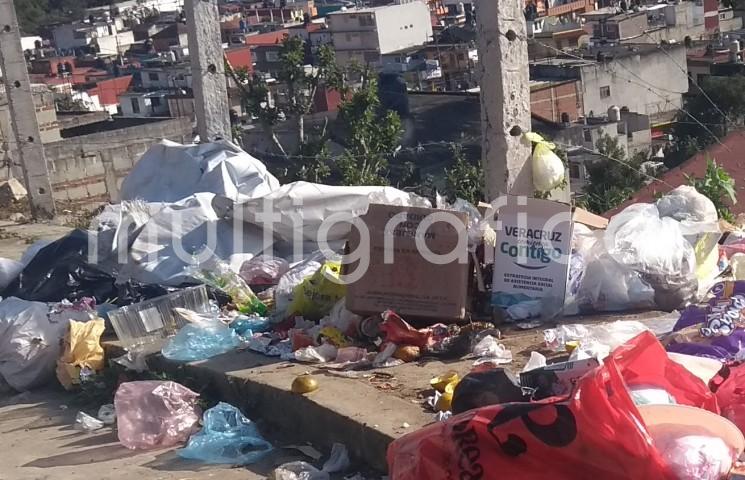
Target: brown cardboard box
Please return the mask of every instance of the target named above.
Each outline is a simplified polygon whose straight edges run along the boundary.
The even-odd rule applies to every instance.
[[[368,212],[357,220],[369,229],[369,251],[364,251],[359,229],[353,227],[348,244],[348,252],[355,252],[360,248],[360,254],[369,256],[370,262],[369,267],[359,280],[347,286],[346,306],[350,311],[360,314],[376,314],[390,308],[404,317],[418,317],[432,319],[461,319],[465,316],[469,270],[467,246],[467,217],[465,213],[425,208],[382,205],[370,205]],[[458,258],[445,264],[435,264],[426,259],[417,247],[415,235],[420,237],[434,254],[445,255],[451,253]],[[434,222],[426,230],[418,231],[421,221],[432,213],[446,214],[457,227],[443,221]],[[353,274],[360,265],[358,261],[345,266],[345,274]],[[404,217],[390,226],[386,235],[386,226],[398,213]],[[394,262],[385,264],[386,251]]]

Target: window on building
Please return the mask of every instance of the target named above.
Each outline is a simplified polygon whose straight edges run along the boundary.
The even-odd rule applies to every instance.
[[[719,16],[720,20],[725,20],[726,18],[726,14],[721,12]]]
[[[367,51],[363,53],[364,61],[367,63],[374,63],[379,61],[380,57],[378,53],[374,51]]]
[[[570,178],[575,179],[580,179],[581,172],[580,165],[574,163],[570,163],[569,166],[569,170]]]
[[[374,17],[371,15],[361,15],[359,19],[359,25],[362,26],[374,26],[375,24]]]
[[[602,99],[607,98],[611,96],[610,86],[602,86],[604,87],[600,87],[600,91],[599,91],[601,100]]]
[[[266,55],[266,61],[269,62],[279,62],[280,60],[280,56],[278,52],[276,51],[267,51],[265,57]]]
[[[152,72],[148,74],[148,77],[150,81],[158,82],[159,81],[159,77],[158,73],[154,73]]]
[[[591,129],[584,129],[583,132],[584,141],[588,142],[592,142],[592,134]]]
[[[140,112],[140,106],[138,98],[131,98],[131,104],[132,110],[134,114],[139,114]]]
[[[465,59],[465,54],[463,53],[458,53],[457,56],[457,60],[460,61],[464,61]]]
[[[153,97],[152,99],[151,97],[151,105],[153,108],[160,107],[161,105],[161,98],[157,97]]]

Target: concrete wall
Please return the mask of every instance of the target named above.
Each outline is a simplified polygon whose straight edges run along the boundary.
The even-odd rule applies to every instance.
[[[605,115],[610,106],[626,107],[631,111],[651,116],[677,110],[682,106],[682,92],[688,92],[688,81],[686,72],[678,67],[686,65],[686,48],[682,45],[666,49],[664,53],[656,49],[643,55],[627,55],[620,57],[615,57],[612,61],[592,64],[581,67],[584,108],[585,114]],[[601,90],[609,86],[609,96],[601,98]]]
[[[49,167],[55,200],[68,202],[83,207],[94,207],[105,202],[118,200],[119,189],[124,178],[147,149],[164,138],[183,143],[191,142],[192,127],[190,119],[173,119],[139,126],[65,139],[45,146],[45,153]]]

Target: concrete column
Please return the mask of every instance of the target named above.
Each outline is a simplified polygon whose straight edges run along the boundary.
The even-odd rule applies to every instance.
[[[485,173],[487,195],[492,200],[503,194],[530,195],[534,192],[530,159],[531,147],[522,134],[531,130],[529,74],[526,29],[522,0],[476,0],[480,90],[482,117],[482,163]]]
[[[55,217],[55,208],[52,189],[33,98],[26,63],[21,44],[20,33],[13,0],[0,0],[0,53],[0,68],[2,69],[6,95],[8,99],[12,127],[16,149],[23,170],[32,216],[36,219],[46,219]]]
[[[187,23],[189,50],[193,79],[193,88],[198,132],[202,142],[208,142],[219,138],[230,140],[232,136],[229,115],[229,107],[219,19],[217,0],[185,0],[185,8]]]

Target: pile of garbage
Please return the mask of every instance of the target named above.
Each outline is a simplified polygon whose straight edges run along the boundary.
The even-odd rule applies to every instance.
[[[227,142],[187,146],[165,142],[149,149],[124,182],[119,203],[107,206],[88,230],[77,230],[54,242],[33,244],[20,262],[0,258],[0,381],[19,391],[46,384],[54,375],[66,389],[78,388],[106,368],[101,339],[114,333],[128,353],[115,361],[138,371],[147,368],[143,355],[155,346],[167,360],[190,363],[243,349],[331,370],[358,370],[390,367],[431,358],[473,358],[473,371],[461,379],[452,371],[432,380],[431,405],[441,421],[394,442],[388,455],[394,479],[440,478],[455,472],[464,479],[499,470],[508,478],[539,478],[548,459],[563,478],[573,472],[603,473],[614,478],[717,478],[728,471],[745,445],[738,427],[745,427],[745,411],[736,387],[745,337],[745,230],[720,225],[713,203],[690,187],[680,187],[651,204],[631,205],[609,221],[564,204],[535,199],[479,205],[424,198],[389,187],[340,187],[298,182],[282,186],[261,163]],[[129,382],[119,385],[114,401],[95,416],[81,412],[77,423],[86,431],[117,423],[120,441],[131,449],[188,443],[181,456],[208,462],[243,464],[257,461],[273,449],[252,423],[231,405],[220,404],[201,415],[193,391],[174,382]],[[537,351],[518,378],[502,366],[512,362],[512,353],[501,342],[504,326],[493,321],[494,309],[503,320],[530,329],[550,321],[559,325],[545,332],[546,347],[568,353],[568,363],[550,365]],[[580,313],[664,309],[674,320],[654,331],[633,321],[597,326],[574,325],[564,317]],[[320,475],[339,470],[296,465],[287,467]],[[347,281],[354,265],[367,262],[367,269],[354,281]],[[305,394],[318,386],[303,378],[296,390]],[[429,214],[448,214],[444,220],[426,225]]]

